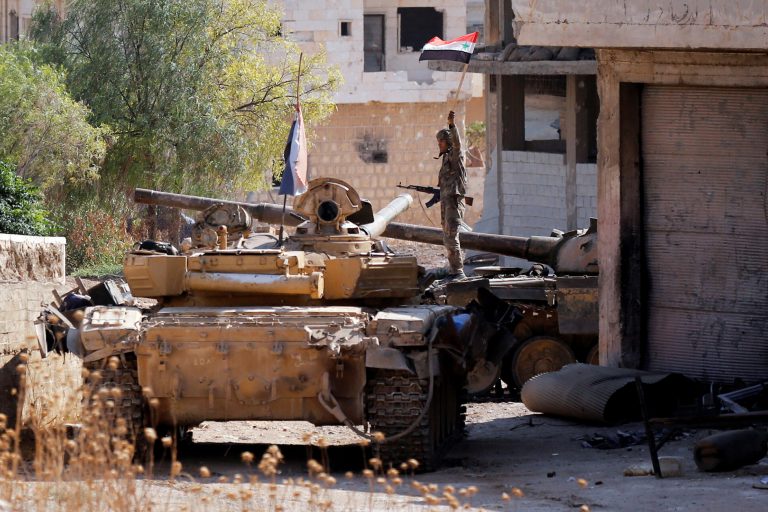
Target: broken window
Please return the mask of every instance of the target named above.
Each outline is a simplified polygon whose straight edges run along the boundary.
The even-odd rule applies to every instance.
[[[384,15],[364,15],[364,72],[373,72],[384,71],[384,58],[385,54],[384,37]]]
[[[399,20],[399,47],[401,52],[410,52],[421,51],[422,47],[432,38],[436,36],[443,39],[443,13],[431,7],[414,7],[410,8],[398,8],[397,12]]]
[[[339,35],[342,37],[347,37],[351,36],[351,21],[340,21],[339,28]]]

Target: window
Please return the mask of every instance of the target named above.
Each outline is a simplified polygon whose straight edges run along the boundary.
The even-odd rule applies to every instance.
[[[351,21],[341,21],[339,25],[339,35],[342,37],[347,37],[351,36]]]
[[[15,10],[11,10],[9,14],[9,32],[10,40],[19,40],[20,25],[19,24],[19,17]]]
[[[399,35],[399,43],[400,51],[406,52],[413,52],[420,51],[426,42],[435,36],[443,38],[443,13],[431,7],[418,7],[414,8],[397,8],[400,26]]]
[[[384,71],[385,60],[384,29],[384,15],[364,15],[364,72],[373,72]]]

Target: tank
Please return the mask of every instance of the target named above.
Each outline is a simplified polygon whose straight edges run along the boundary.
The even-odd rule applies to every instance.
[[[518,392],[526,381],[537,374],[558,370],[565,365],[579,361],[599,365],[598,342],[598,323],[599,315],[598,292],[597,227],[596,219],[591,219],[589,228],[562,233],[556,230],[550,237],[516,237],[472,233],[464,247],[516,257],[530,261],[533,265],[529,268],[478,267],[473,278],[458,282],[451,282],[432,288],[431,293],[438,304],[464,305],[477,298],[479,293],[490,293],[496,298],[517,309],[521,317],[512,331],[513,339],[506,343],[509,347],[496,370],[513,394]],[[410,230],[410,240],[422,240],[428,237],[418,226]],[[488,380],[495,380],[493,372],[489,370]]]
[[[578,361],[598,364],[597,219],[591,219],[589,228],[567,232],[554,231],[550,236],[523,237],[463,231],[459,233],[461,245],[466,249],[525,259],[534,265],[529,269],[490,267],[476,268],[474,277],[460,282],[439,283],[428,291],[433,302],[463,307],[473,302],[496,304],[495,298],[514,308],[519,317],[509,337],[485,364],[475,368],[471,390],[478,393],[492,386],[500,376],[512,391],[519,390],[528,379],[537,374],[558,369],[566,364]],[[436,228],[392,222],[381,231],[382,236],[442,246],[442,231]],[[217,202],[213,199],[136,189],[135,201],[200,210]],[[280,205],[233,203],[243,207],[265,222],[274,222],[281,209]],[[291,211],[289,223],[294,225],[305,220],[301,212]]]
[[[206,420],[305,420],[317,425],[347,425],[360,435],[372,439],[385,463],[396,465],[415,457],[425,470],[434,469],[447,449],[464,434],[464,390],[476,367],[483,367],[496,337],[497,321],[488,321],[486,315],[448,304],[421,304],[425,273],[414,256],[391,253],[377,239],[392,220],[411,205],[412,197],[402,194],[375,215],[350,185],[338,179],[322,178],[310,181],[307,192],[297,197],[286,219],[294,219],[295,232],[282,241],[273,235],[252,232],[254,217],[276,221],[284,216],[273,208],[219,201],[197,205],[204,208],[181,252],[171,245],[147,240],[125,255],[124,274],[135,304],[144,301],[145,307],[112,304],[86,307],[79,323],[70,324],[77,334],[84,365],[100,374],[100,386],[121,388],[116,404],[117,416],[129,421],[132,434],[140,438],[144,425],[179,433]]]

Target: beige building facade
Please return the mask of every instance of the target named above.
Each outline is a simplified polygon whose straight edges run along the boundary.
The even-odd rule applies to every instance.
[[[0,43],[4,43],[23,38],[27,32],[29,28],[34,10],[37,5],[41,3],[39,0],[0,0]],[[53,3],[59,12],[63,12],[65,5],[65,0],[57,0]]]
[[[280,3],[284,11],[283,31],[289,39],[297,41],[306,52],[326,51],[329,63],[339,67],[345,82],[334,98],[338,109],[324,125],[313,127],[309,161],[310,175],[337,177],[348,181],[379,209],[404,190],[396,188],[398,183],[436,186],[438,165],[433,158],[437,153],[435,133],[445,125],[448,111],[454,108],[462,126],[484,118],[481,77],[467,74],[455,105],[453,100],[462,74],[430,70],[425,62],[418,62],[421,46],[434,35],[449,39],[468,33],[466,3],[462,0],[331,0],[308,3],[297,0],[284,0]],[[468,209],[466,219],[470,224],[478,219],[482,210],[483,167],[469,168],[470,194],[476,198],[475,205]],[[436,208],[426,209],[420,206],[418,200],[399,220],[427,225],[440,225],[440,211]],[[422,194],[422,203],[430,198]]]
[[[719,382],[768,380],[768,279],[765,272],[768,249],[768,29],[768,2],[692,1],[591,2],[577,5],[554,1],[514,1],[515,31],[521,43],[597,47],[600,112],[598,124],[598,185],[600,292],[600,355],[602,364],[678,372]]]

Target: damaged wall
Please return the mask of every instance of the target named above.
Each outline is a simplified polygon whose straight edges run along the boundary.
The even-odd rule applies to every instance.
[[[644,353],[655,340],[649,340],[644,325],[649,313],[642,308],[647,303],[643,241],[645,217],[639,192],[641,185],[641,102],[637,91],[652,86],[679,86],[710,88],[742,88],[744,96],[755,90],[768,88],[768,59],[764,54],[617,50],[598,50],[601,111],[599,121],[599,202],[600,262],[600,364],[640,368],[649,357]],[[695,336],[690,334],[677,337],[674,347],[702,357],[692,375],[703,376],[708,365],[734,369],[732,377],[741,376],[739,365],[764,374],[768,353],[764,343],[753,344],[751,350],[741,335],[726,339],[728,345],[719,346],[720,337],[711,333]],[[694,262],[681,256],[679,261],[688,274],[698,278],[700,283],[683,295],[696,300],[705,298],[704,286],[714,283],[724,290],[730,290],[738,279],[746,279],[753,284],[766,286],[758,273],[743,272],[745,262],[760,266],[764,252],[750,262],[748,251],[734,250],[738,245],[726,244],[732,250],[729,258],[723,258],[709,247],[705,253],[712,261],[706,273],[690,268]],[[763,185],[768,162],[763,154],[762,158],[749,166],[737,165],[738,154],[728,166],[733,178],[721,182],[727,185],[732,179],[744,182],[761,172]],[[762,222],[760,229],[752,230],[750,250],[758,249],[765,239],[765,218],[755,217],[750,220]],[[677,167],[668,169],[670,173],[680,173],[692,165],[699,169],[707,165],[688,156],[678,158]],[[691,121],[685,131],[693,139],[707,140],[707,129]],[[715,119],[722,115],[725,105],[715,101],[708,117]],[[752,307],[764,316],[766,300],[764,291]],[[740,305],[750,295],[737,287],[739,291],[731,295],[733,302]],[[686,218],[687,209],[683,203],[674,202],[677,213],[669,218]],[[765,193],[758,189],[759,203],[748,206],[765,212]],[[761,327],[745,322],[743,331],[765,333]],[[716,148],[725,137],[716,131],[711,145]],[[763,102],[750,109],[752,113],[764,110]],[[702,203],[689,211],[706,210],[707,205]],[[704,188],[692,181],[688,188],[699,190]],[[700,307],[702,311],[717,312],[714,307]],[[674,241],[680,236],[673,231],[669,238]],[[722,233],[722,240],[728,240],[732,233]],[[730,135],[739,131],[730,123]],[[714,194],[712,198],[721,204],[721,197]],[[729,218],[721,212],[717,219]],[[673,254],[683,254],[678,248]],[[728,192],[725,186],[720,194]]]
[[[528,45],[593,47],[722,49],[733,50],[765,50],[768,39],[768,8],[764,2],[721,0],[635,0],[631,2],[612,0],[602,0],[586,2],[564,2],[557,0],[512,0],[518,39],[521,44]]]
[[[391,104],[372,103],[363,105],[341,105],[325,127],[319,132],[315,145],[311,150],[310,167],[313,176],[330,176],[346,180],[356,187],[362,196],[372,201],[375,210],[381,208],[404,190],[396,188],[397,183],[436,186],[439,162],[432,158],[438,153],[434,134],[444,126],[448,107],[443,103]],[[483,168],[468,168],[469,194],[475,198],[475,204],[467,209],[465,220],[472,225],[482,213],[482,193],[485,172]],[[401,221],[436,226],[440,224],[440,212],[437,206],[425,211],[416,199],[412,207],[397,219]],[[421,193],[422,203],[431,197]],[[456,118],[463,119],[463,112],[459,111]]]
[[[28,383],[23,416],[26,422],[31,418],[33,409],[38,411],[35,417],[49,423],[56,418],[68,421],[78,402],[74,392],[79,387],[81,366],[79,359],[52,355],[45,359],[41,358],[34,330],[33,322],[39,314],[41,303],[53,301],[51,290],[56,287],[63,288],[65,281],[65,238],[35,237],[16,235],[0,234],[0,411],[8,416],[11,421],[16,417],[17,395],[12,392],[18,385],[18,374],[16,369],[20,362],[20,353],[29,353]]]

